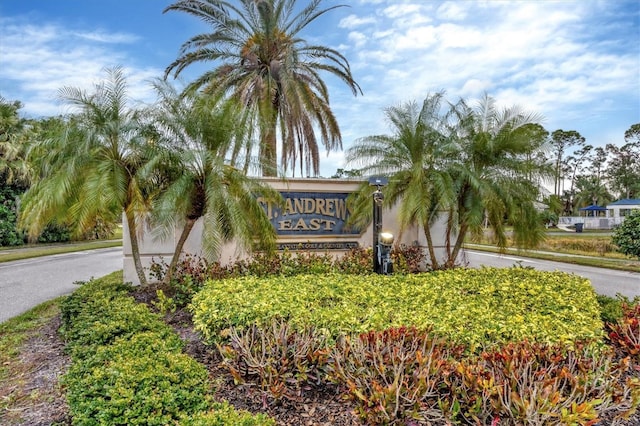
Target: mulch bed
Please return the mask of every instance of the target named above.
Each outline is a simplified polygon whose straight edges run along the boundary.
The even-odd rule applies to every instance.
[[[186,343],[186,353],[207,367],[214,384],[215,392],[213,396],[218,401],[227,401],[236,408],[256,413],[266,413],[276,420],[278,425],[322,426],[353,426],[362,424],[354,413],[353,405],[348,401],[343,400],[336,387],[330,386],[320,389],[313,389],[305,390],[302,394],[276,401],[252,384],[235,384],[233,379],[226,369],[221,364],[221,359],[215,350],[204,345],[191,326],[191,319],[187,312],[180,312],[170,318],[169,322],[177,333]]]

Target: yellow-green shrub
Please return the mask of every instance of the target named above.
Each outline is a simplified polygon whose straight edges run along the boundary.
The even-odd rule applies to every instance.
[[[220,331],[231,326],[241,328],[254,324],[267,325],[277,318],[285,318],[295,329],[310,325],[334,338],[342,334],[359,333],[401,326],[414,326],[420,329],[430,328],[437,334],[470,346],[474,350],[486,344],[527,340],[551,343],[602,338],[602,325],[594,291],[586,279],[558,272],[550,273],[520,268],[504,269],[485,268],[480,270],[462,269],[425,274],[384,276],[380,275],[359,276],[335,274],[264,278],[244,277],[208,282],[205,287],[193,300],[194,325],[207,339],[217,339]]]
[[[199,413],[195,415],[184,418],[180,423],[181,426],[227,426],[231,425],[236,426],[275,426],[275,420],[264,414],[258,414],[254,415],[246,411],[237,411],[227,403],[215,403],[211,411]]]

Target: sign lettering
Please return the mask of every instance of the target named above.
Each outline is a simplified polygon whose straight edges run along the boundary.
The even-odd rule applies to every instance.
[[[284,205],[281,209],[260,197],[258,201],[262,206],[278,235],[300,236],[341,235],[360,235],[359,229],[347,228],[346,223],[350,213],[346,200],[350,193],[298,192],[281,192],[284,199]]]

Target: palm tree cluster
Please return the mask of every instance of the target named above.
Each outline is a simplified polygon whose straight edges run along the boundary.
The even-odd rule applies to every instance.
[[[180,223],[183,227],[166,279],[170,279],[185,242],[197,220],[202,217],[206,218],[204,230],[205,254],[216,255],[223,243],[232,240],[251,250],[255,237],[268,249],[275,241],[274,230],[256,199],[256,194],[275,200],[279,196],[275,191],[247,175],[236,163],[237,153],[242,150],[246,135],[238,121],[241,117],[230,103],[212,104],[211,99],[197,94],[181,94],[163,80],[154,83],[158,96],[157,103],[145,110],[132,108],[127,93],[127,84],[122,67],[107,70],[107,79],[89,92],[71,87],[61,89],[60,97],[76,110],[66,121],[66,126],[51,138],[41,139],[30,145],[27,158],[37,171],[38,177],[23,197],[21,211],[21,225],[36,237],[49,222],[67,223],[77,234],[81,234],[101,220],[114,223],[124,211],[136,272],[142,285],[147,281],[140,259],[138,232],[148,223],[167,238]]]
[[[499,109],[492,97],[486,96],[473,106],[462,100],[454,104],[445,103],[443,93],[429,94],[421,105],[411,102],[387,109],[385,113],[394,131],[393,135],[378,135],[361,138],[347,153],[347,162],[359,166],[363,175],[383,175],[389,177],[389,184],[383,189],[386,206],[399,205],[399,217],[402,228],[417,224],[424,230],[431,268],[454,267],[466,236],[471,233],[481,233],[487,224],[492,229],[499,246],[506,246],[505,218],[512,218],[515,242],[521,246],[535,246],[543,236],[534,203],[539,196],[539,184],[550,176],[549,167],[538,154],[546,149],[538,122],[541,117],[521,111],[518,107]],[[443,260],[437,257],[432,225],[443,218],[446,223],[444,237],[446,254]],[[370,195],[368,190],[364,188],[354,202],[364,214],[354,220],[369,221],[363,207]]]
[[[61,89],[60,96],[78,112],[67,119],[63,131],[32,144],[28,155],[38,177],[23,198],[21,225],[35,238],[49,222],[69,224],[78,235],[100,221],[114,222],[124,210],[136,272],[141,283],[146,282],[139,251],[138,232],[149,221],[161,237],[168,238],[180,222],[183,226],[165,279],[169,280],[186,241],[198,219],[204,218],[204,255],[214,256],[226,241],[233,240],[243,248],[251,248],[258,240],[262,249],[272,249],[276,234],[256,199],[256,195],[277,202],[280,194],[247,175],[252,168],[261,170],[263,175],[275,176],[277,168],[277,133],[281,138],[281,164],[285,171],[299,163],[301,173],[317,175],[319,168],[317,129],[327,150],[342,148],[338,123],[329,106],[328,89],[319,72],[329,72],[345,82],[355,95],[362,92],[353,78],[346,58],[336,50],[324,46],[308,44],[298,35],[310,23],[339,6],[321,8],[322,0],[313,0],[301,8],[292,0],[241,0],[237,2],[218,0],[179,0],[164,10],[185,12],[204,20],[212,29],[211,33],[194,36],[183,45],[178,58],[166,68],[165,79],[172,73],[177,76],[192,63],[213,61],[217,65],[179,92],[165,81],[154,81],[158,102],[145,110],[132,109],[127,94],[127,86],[122,68],[111,69],[105,82],[98,84],[91,93],[72,87]],[[254,127],[259,130],[258,162],[254,161]]]

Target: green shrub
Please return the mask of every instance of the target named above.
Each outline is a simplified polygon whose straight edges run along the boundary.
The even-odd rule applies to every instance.
[[[77,347],[78,357],[91,352],[86,349],[93,347],[108,345],[118,338],[129,338],[138,333],[149,331],[153,331],[167,335],[172,333],[171,328],[160,320],[159,316],[150,312],[145,305],[136,303],[131,297],[120,297],[111,299],[99,299],[86,304],[87,309],[81,312],[76,316],[73,326],[65,330],[65,336],[70,340],[69,347],[73,354]]]
[[[60,303],[63,335],[72,326],[75,319],[83,310],[87,310],[87,304],[97,302],[99,299],[101,304],[107,304],[116,297],[120,297],[131,289],[131,286],[122,282],[122,271],[105,276],[98,280],[93,279],[87,282],[80,281],[73,283],[81,286]]]
[[[168,425],[184,416],[208,409],[207,392],[207,371],[193,359],[181,353],[160,351],[142,356],[135,351],[130,351],[126,348],[128,342],[124,339],[117,347],[108,349],[118,354],[100,364],[90,368],[82,362],[74,362],[63,380],[67,388],[67,397],[74,425]],[[101,359],[104,354],[97,354]]]
[[[262,414],[253,415],[245,411],[236,411],[233,407],[226,403],[215,403],[211,411],[200,413],[183,419],[180,423],[181,426],[276,426],[275,421],[266,415]]]
[[[366,276],[335,274],[269,278],[243,277],[208,282],[202,291],[195,296],[191,306],[195,328],[207,339],[217,339],[221,330],[231,327],[245,328],[253,324],[266,325],[279,318],[287,320],[293,328],[314,327],[335,338],[343,334],[359,333],[403,326],[414,326],[420,329],[432,328],[435,333],[469,346],[474,351],[486,344],[520,341],[524,339],[545,342],[567,342],[602,338],[602,324],[594,292],[588,281],[577,276],[557,272],[553,273],[522,269],[487,269],[463,269],[426,274],[382,276],[374,274]]]
[[[319,253],[308,251],[293,252],[289,251],[269,254],[260,252],[255,252],[251,258],[239,260],[229,265],[222,265],[217,262],[210,262],[199,256],[187,254],[178,262],[166,296],[173,298],[178,306],[186,306],[208,279],[222,279],[243,276],[262,277],[325,274],[339,272],[347,274],[366,275],[373,273],[372,256],[372,249],[358,247],[335,259],[329,252]],[[421,247],[401,245],[393,248],[391,255],[394,262],[394,272],[402,274],[419,272],[425,256]],[[163,281],[169,266],[161,257],[158,261],[154,259],[150,268],[150,276],[157,281]]]
[[[613,298],[608,296],[602,295],[597,295],[596,297],[600,307],[601,315],[600,313],[601,318],[604,323],[617,323],[619,319],[621,319],[623,315],[622,306],[622,298]]]
[[[640,259],[640,210],[634,210],[631,214],[626,217],[621,225],[615,229],[612,238],[613,243],[618,246],[620,252],[626,255],[636,257]]]
[[[234,413],[233,408],[227,405],[215,404],[213,409],[219,409],[220,413],[212,411],[212,404],[208,396],[208,373],[204,367],[182,352],[183,342],[159,317],[127,295],[130,287],[122,284],[122,273],[116,273],[99,280],[93,280],[83,285],[63,302],[63,311],[65,334],[72,352],[72,364],[62,381],[65,386],[73,425],[129,425],[210,424],[273,425],[266,416],[258,416],[254,419],[247,413]]]

